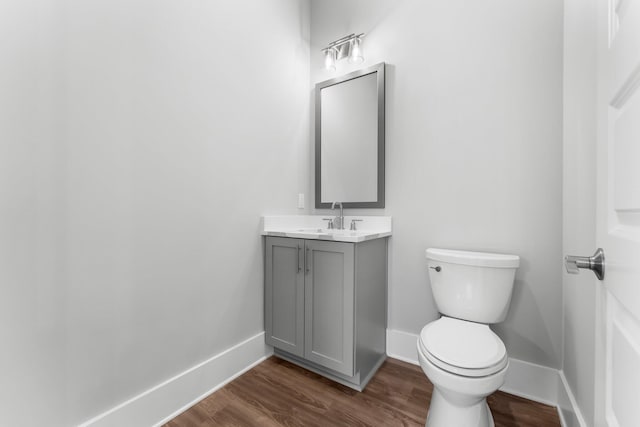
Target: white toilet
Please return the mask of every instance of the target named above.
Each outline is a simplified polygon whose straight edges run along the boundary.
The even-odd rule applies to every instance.
[[[511,298],[515,273],[519,265],[519,256],[509,255],[429,248],[426,253],[433,296],[442,317],[426,325],[421,332],[418,341],[418,354],[421,367],[434,386],[426,424],[429,427],[484,427],[495,426],[485,398],[496,391],[504,382],[508,366],[508,359],[504,343],[487,325],[503,321],[506,316]]]

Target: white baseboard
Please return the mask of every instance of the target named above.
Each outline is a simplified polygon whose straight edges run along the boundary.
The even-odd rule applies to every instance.
[[[558,371],[554,369],[511,358],[510,364],[505,383],[500,390],[548,405],[557,406],[558,398]],[[417,354],[417,343],[418,335],[398,330],[387,329],[387,356],[417,365],[419,364]]]
[[[417,348],[417,343],[418,335],[402,331],[390,329],[387,329],[387,334],[386,339],[387,347],[386,352],[389,357],[419,366]]]
[[[559,371],[558,390],[558,412],[561,424],[562,427],[587,427],[587,425],[574,396],[569,386],[563,371]]]
[[[204,361],[113,408],[83,423],[78,427],[119,427],[158,426],[168,421],[192,406],[243,373],[264,360],[272,354],[272,349],[265,344],[264,331]]]
[[[553,406],[557,406],[558,386],[558,371],[555,369],[516,359],[509,358],[509,367],[504,385],[499,390],[531,400]]]

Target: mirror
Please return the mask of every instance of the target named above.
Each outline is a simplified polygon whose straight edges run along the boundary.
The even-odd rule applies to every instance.
[[[315,123],[315,208],[330,208],[333,201],[342,202],[344,208],[384,208],[384,193],[385,114],[384,75],[385,64],[381,63],[374,66],[316,84]]]

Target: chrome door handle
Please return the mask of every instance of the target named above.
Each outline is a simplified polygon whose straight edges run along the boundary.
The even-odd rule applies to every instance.
[[[298,267],[298,272],[301,272],[301,268],[302,269],[300,260],[301,250],[302,249],[300,244],[297,245],[298,255],[297,261]]]
[[[592,257],[573,256],[569,255],[565,256],[565,266],[568,274],[578,274],[580,269],[591,269],[599,280],[603,280],[605,272],[605,258],[603,248],[598,248]]]
[[[309,273],[310,269],[309,262],[310,262],[309,257],[310,259],[310,248],[308,247],[306,248],[305,265],[305,273]]]

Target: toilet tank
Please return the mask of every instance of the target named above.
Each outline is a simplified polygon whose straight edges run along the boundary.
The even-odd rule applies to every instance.
[[[511,299],[515,274],[519,264],[519,256],[513,255],[429,248],[426,252],[431,287],[435,302],[440,312],[444,315],[455,318],[488,324],[502,322],[507,314]]]

